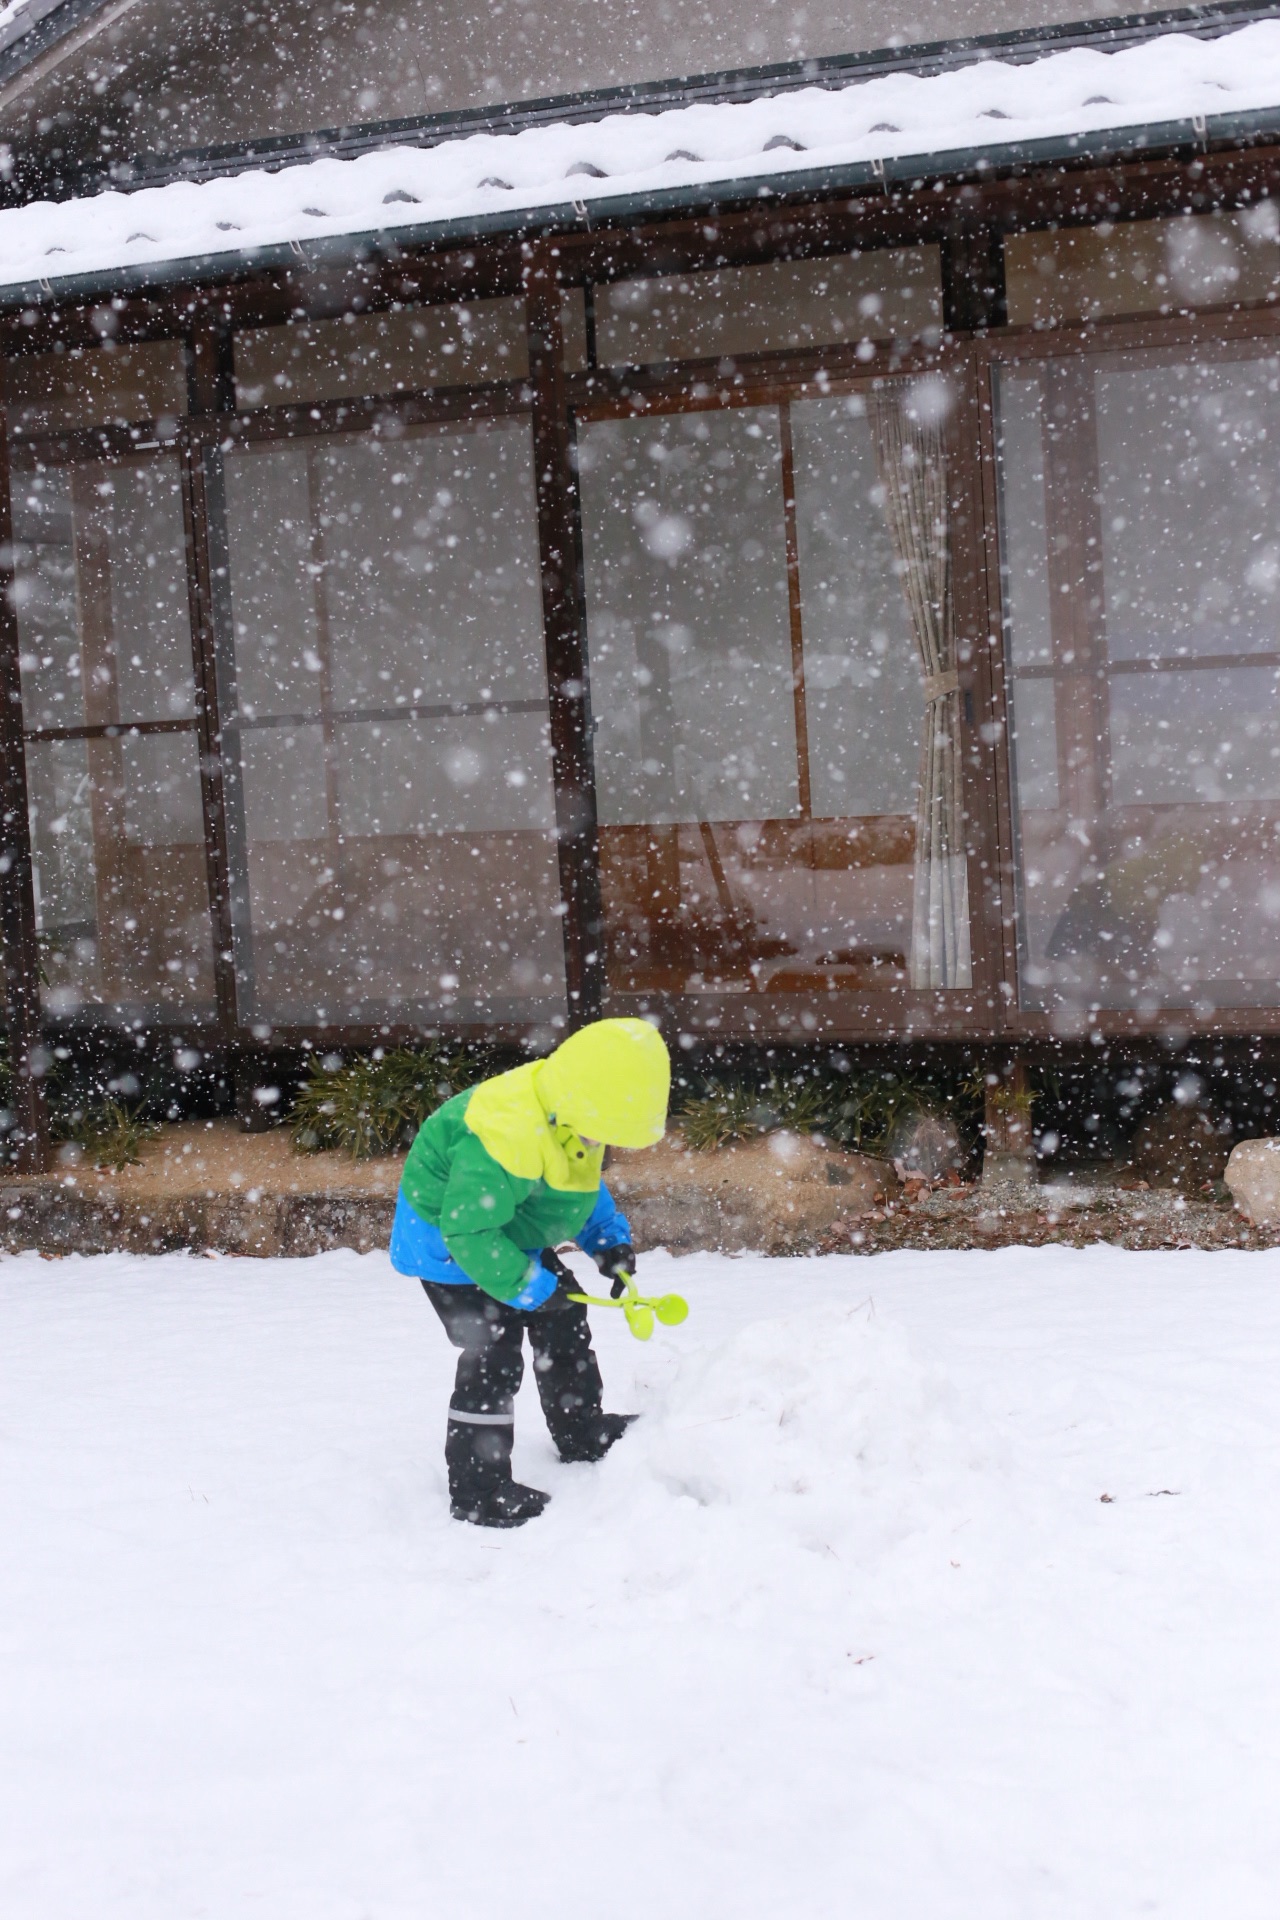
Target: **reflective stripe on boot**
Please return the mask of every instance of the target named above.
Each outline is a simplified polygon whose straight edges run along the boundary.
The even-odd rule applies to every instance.
[[[446,1434],[446,1459],[453,1517],[488,1527],[515,1527],[540,1514],[550,1496],[519,1484],[512,1479],[511,1462],[514,1434],[514,1415],[478,1414],[451,1408]]]
[[[510,1484],[514,1429],[514,1412],[473,1411],[450,1406],[446,1433],[445,1453],[451,1499],[455,1507],[482,1503],[496,1491]]]

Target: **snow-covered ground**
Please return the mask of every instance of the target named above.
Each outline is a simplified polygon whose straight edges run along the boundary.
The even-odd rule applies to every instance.
[[[828,1920],[1118,1920],[1124,1915],[1272,1917],[1280,1876],[1280,1255],[1045,1250],[792,1260],[649,1257],[642,1276],[687,1292],[692,1318],[642,1348],[615,1315],[596,1315],[612,1405],[642,1409],[645,1421],[601,1468],[558,1466],[526,1385],[517,1466],[555,1494],[546,1518],[516,1534],[481,1533],[447,1519],[440,1452],[451,1355],[426,1302],[377,1255],[290,1262],[115,1258],[0,1262],[0,1911],[30,1920],[553,1920]]]

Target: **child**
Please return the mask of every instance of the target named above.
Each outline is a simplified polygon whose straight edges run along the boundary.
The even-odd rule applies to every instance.
[[[453,1516],[481,1525],[513,1528],[540,1514],[550,1497],[511,1478],[515,1396],[523,1374],[522,1336],[528,1331],[541,1403],[553,1441],[565,1461],[599,1461],[635,1417],[603,1413],[601,1379],[584,1306],[568,1298],[576,1283],[552,1249],[569,1238],[589,1253],[620,1294],[619,1274],[635,1269],[630,1229],[600,1180],[605,1145],[639,1148],[659,1141],[665,1129],[671,1071],[666,1046],[654,1028],[640,1019],[609,1019],[587,1026],[568,1038],[550,1057],[499,1075],[449,1100],[422,1125],[405,1163],[389,1251],[398,1272],[419,1277],[453,1345],[461,1350],[447,1428],[446,1456]]]

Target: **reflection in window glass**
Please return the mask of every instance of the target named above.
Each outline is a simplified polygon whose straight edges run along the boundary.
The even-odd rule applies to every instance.
[[[195,720],[195,699],[181,492],[176,458],[167,455],[53,467],[27,452],[14,467],[15,588],[24,715],[29,734],[27,759],[38,919],[47,1004],[55,1013],[72,1015],[90,1008],[113,1017],[204,1014],[213,1008],[212,943]]]
[[[409,392],[520,379],[528,374],[525,304],[518,298],[502,298],[368,314],[346,313],[342,318],[243,331],[236,335],[234,348],[237,406],[251,408]]]
[[[795,461],[800,588],[805,654],[806,710],[813,811],[821,817],[893,814],[913,818],[918,794],[921,715],[923,700],[921,667],[884,510],[885,493],[862,395],[801,402],[791,408]],[[852,738],[860,740],[856,756],[847,751]]]
[[[563,363],[566,369],[574,371],[586,370],[588,363],[588,338],[585,294],[582,287],[566,287],[561,289],[560,304],[560,320],[563,336]]]
[[[594,510],[588,513],[588,574],[593,605],[591,664],[600,819],[609,825],[797,817],[799,801],[779,420],[773,408],[669,417],[658,422],[604,421],[588,426],[581,439],[580,466]]]
[[[230,585],[218,671],[227,755],[238,989],[248,1016],[302,1024],[434,1019],[529,1022],[563,1018],[565,989],[530,431],[524,419],[413,433],[399,439],[328,437],[259,446],[227,456],[223,471]]]
[[[868,403],[858,396],[761,408],[589,423],[579,430],[590,654],[609,986],[615,991],[786,992],[968,984],[967,904],[962,877],[916,855],[926,729],[936,728],[930,765],[949,770],[958,715],[950,634],[945,506],[919,516],[904,498],[909,472],[921,503],[935,482],[946,502],[940,439],[913,422],[911,392],[905,385]],[[935,687],[927,682],[910,588],[927,623],[936,598]],[[931,848],[958,846],[962,820],[953,797]]]
[[[1000,377],[1005,609],[1013,674],[1013,754],[1019,812],[1023,995],[1029,1005],[1056,1009],[1064,1029],[1079,1027],[1091,1008],[1274,1004],[1280,967],[1280,893],[1274,881],[1280,817],[1280,549],[1276,534],[1280,497],[1274,450],[1280,439],[1280,360],[1200,353],[1194,362],[1159,353],[1051,362]]]
[[[1010,324],[1044,327],[1129,314],[1178,312],[1199,307],[1271,302],[1280,297],[1280,207],[1264,199],[1248,209],[1010,235],[1005,242],[1007,307]]]
[[[197,745],[194,733],[30,742],[27,763],[35,890],[46,1000],[51,1012],[67,1016],[94,1010],[120,1017],[148,1012],[184,1016],[210,1011],[213,996],[211,939]]]
[[[45,465],[33,457],[15,471],[15,595],[19,611],[24,719],[28,729],[189,719],[195,712],[182,497],[177,460],[163,456],[113,463],[88,461],[70,466]]]
[[[9,427],[18,434],[151,421],[168,434],[187,409],[187,387],[183,343],[169,340],[6,358],[3,368],[3,392]]]
[[[858,340],[935,341],[942,333],[940,259],[937,247],[927,246],[737,268],[704,270],[677,276],[603,283],[595,289],[597,355],[601,364],[641,364],[797,349]]]

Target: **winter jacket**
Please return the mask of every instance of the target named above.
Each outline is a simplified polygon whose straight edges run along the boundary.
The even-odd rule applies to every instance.
[[[437,1234],[447,1269],[425,1277],[474,1282],[498,1300],[508,1301],[521,1291],[541,1248],[574,1239],[593,1255],[630,1240],[628,1226],[601,1185],[604,1145],[641,1146],[654,1143],[664,1132],[670,1069],[664,1042],[648,1022],[610,1019],[581,1029],[549,1057],[495,1077],[445,1103],[420,1129],[405,1164],[392,1249],[393,1264],[433,1251]],[[415,1232],[415,1220],[435,1233]]]

